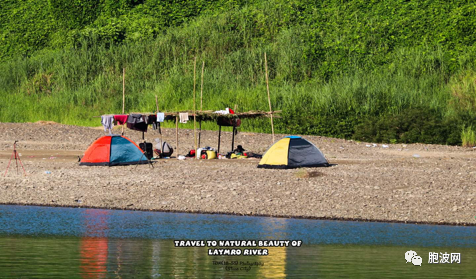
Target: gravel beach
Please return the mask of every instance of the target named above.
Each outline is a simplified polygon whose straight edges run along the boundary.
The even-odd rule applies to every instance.
[[[471,225],[476,225],[476,149],[451,146],[412,144],[376,144],[313,136],[304,136],[321,150],[333,166],[326,168],[309,168],[285,170],[257,169],[258,159],[178,160],[174,158],[157,160],[152,167],[148,165],[105,167],[79,166],[78,159],[95,139],[105,134],[104,129],[64,125],[47,122],[32,123],[0,123],[0,204],[38,205],[212,213],[352,220]],[[235,137],[235,146],[241,144],[246,150],[263,154],[271,144],[271,135],[242,132]],[[193,147],[193,130],[180,129],[179,134],[179,154],[184,155]],[[26,171],[26,177],[20,167],[18,174],[14,159],[5,178],[5,171],[9,162],[15,140],[19,141],[17,148]],[[203,131],[201,136],[202,146],[217,147],[218,131]],[[221,154],[231,150],[231,132],[222,133]],[[175,148],[175,129],[163,129],[163,138]],[[142,133],[126,129],[125,135],[138,143],[142,141]],[[149,143],[159,136],[157,131],[151,130],[144,136]],[[285,135],[275,135],[277,140]],[[120,134],[120,126],[115,130]]]

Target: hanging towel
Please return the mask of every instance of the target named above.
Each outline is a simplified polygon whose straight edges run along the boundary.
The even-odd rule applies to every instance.
[[[188,113],[180,113],[179,115],[180,119],[180,123],[187,123],[188,119],[189,121],[189,117]]]
[[[112,129],[114,125],[114,116],[112,115],[102,115],[101,118],[101,123],[103,126],[105,131],[109,130],[109,133],[112,134]]]
[[[165,116],[165,114],[160,112],[158,113],[157,114],[157,122],[164,122]]]
[[[122,125],[126,123],[127,121],[128,115],[114,115],[114,119],[117,123],[118,125]]]

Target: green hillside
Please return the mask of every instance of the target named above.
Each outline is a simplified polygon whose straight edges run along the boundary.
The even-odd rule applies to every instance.
[[[167,111],[193,109],[193,59],[197,58],[197,88],[199,93],[201,65],[205,61],[203,109],[221,109],[238,105],[239,111],[268,110],[264,69],[264,53],[267,52],[273,110],[283,110],[282,117],[275,122],[277,132],[289,134],[312,134],[384,142],[412,142],[461,144],[463,139],[470,145],[476,125],[476,3],[465,0],[324,0],[320,1],[292,0],[183,1],[135,0],[75,0],[69,1],[3,0],[0,5],[0,122],[17,122],[49,120],[70,124],[99,125],[98,120],[92,117],[106,113],[120,113],[122,109],[122,69],[126,68],[126,111],[155,111],[155,94],[161,109]],[[269,120],[244,121],[243,130],[270,132]]]

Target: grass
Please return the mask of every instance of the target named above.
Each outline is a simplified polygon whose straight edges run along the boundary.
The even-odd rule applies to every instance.
[[[467,128],[463,128],[461,136],[462,140],[462,146],[467,147],[472,147],[476,146],[476,133],[473,129],[473,127],[465,127]]]
[[[245,8],[239,11],[224,12],[218,15],[201,17],[177,28],[170,28],[158,38],[139,41],[127,41],[119,45],[84,38],[72,47],[59,50],[43,50],[29,57],[20,57],[0,63],[0,122],[31,122],[46,120],[76,125],[97,126],[100,120],[92,117],[108,113],[122,113],[122,70],[126,68],[126,93],[125,112],[154,112],[157,94],[161,111],[191,110],[193,106],[193,59],[197,56],[197,93],[200,92],[200,61],[205,61],[203,97],[203,110],[217,110],[238,105],[239,111],[258,110],[269,111],[264,74],[264,51],[269,56],[270,88],[273,110],[283,110],[282,118],[274,120],[276,133],[293,134],[311,134],[347,138],[351,138],[355,132],[355,127],[368,118],[402,114],[413,108],[428,110],[442,118],[456,118],[460,129],[465,122],[457,117],[462,113],[469,116],[465,119],[474,119],[476,108],[471,106],[476,97],[473,93],[471,69],[476,68],[470,46],[461,52],[456,62],[451,59],[452,53],[437,46],[394,47],[391,51],[374,55],[351,52],[345,53],[345,62],[329,47],[320,61],[307,57],[309,45],[304,39],[312,31],[308,25],[284,26],[259,34],[257,26],[249,27],[252,21]],[[241,131],[271,132],[269,119],[244,120]],[[217,129],[215,123],[204,123],[203,129]],[[267,6],[277,19],[280,11]]]
[[[20,59],[0,65],[0,101],[2,105],[0,120],[4,122],[16,122],[46,120],[78,125],[90,125],[96,123],[92,116],[108,113],[120,113],[122,109],[122,67],[126,67],[126,112],[138,111],[149,112],[155,111],[155,95],[159,96],[159,110],[172,111],[193,109],[193,56],[187,53],[187,48],[162,47],[165,39],[139,45],[126,45],[114,48],[98,47],[73,49],[45,54],[41,56]],[[318,79],[309,79],[305,82],[295,83],[278,77],[284,75],[279,69],[285,68],[286,57],[291,55],[283,50],[268,53],[272,78],[270,87],[273,109],[283,111],[283,119],[277,119],[277,132],[333,135],[333,131],[326,131],[322,126],[327,116],[352,124],[352,117],[356,118],[385,113],[398,113],[410,107],[422,106],[433,109],[443,115],[448,113],[451,93],[445,83],[446,74],[439,69],[431,69],[421,57],[425,54],[419,50],[406,49],[394,58],[399,64],[389,71],[385,65],[369,73],[358,65],[353,65],[353,70],[325,82]],[[207,59],[206,53],[198,57],[198,61],[206,60],[203,91],[203,110],[217,110],[238,105],[239,111],[256,110],[269,110],[263,70],[262,56],[266,48],[233,51],[219,61]],[[242,129],[260,132],[270,132],[269,125],[262,125],[265,121],[247,121]],[[197,74],[197,95],[200,91],[200,67]]]

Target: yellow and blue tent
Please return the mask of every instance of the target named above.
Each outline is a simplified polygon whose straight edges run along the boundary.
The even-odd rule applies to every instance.
[[[285,169],[305,167],[326,167],[330,165],[320,150],[312,143],[298,136],[286,136],[271,146],[266,152],[258,165],[258,168],[268,168]]]

